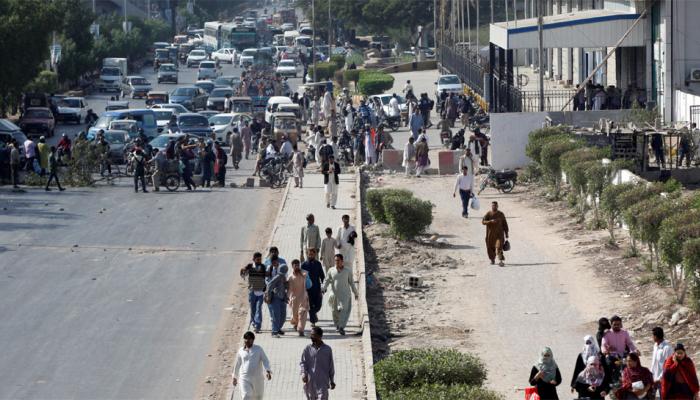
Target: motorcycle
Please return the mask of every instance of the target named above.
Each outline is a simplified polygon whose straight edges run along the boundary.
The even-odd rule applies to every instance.
[[[393,131],[397,131],[399,128],[401,124],[401,117],[399,116],[389,116],[384,119],[384,123]]]
[[[314,145],[309,143],[307,146],[307,153],[305,157],[307,163],[315,162],[315,159],[316,149]]]
[[[88,109],[87,112],[84,122],[89,126],[91,126],[97,121],[98,117],[96,113],[91,109]]]
[[[280,187],[286,183],[287,179],[287,171],[286,167],[287,161],[285,157],[281,156],[278,156],[264,161],[261,170],[261,176],[267,181],[271,188]]]
[[[479,194],[488,187],[494,188],[503,193],[510,193],[513,189],[516,183],[517,177],[517,172],[513,170],[509,170],[495,171],[493,168],[489,167],[486,177],[482,179],[478,193]]]

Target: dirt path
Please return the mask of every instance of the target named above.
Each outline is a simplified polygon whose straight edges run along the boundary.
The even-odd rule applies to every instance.
[[[433,250],[438,258],[448,256],[459,260],[457,269],[441,269],[437,274],[418,267],[413,272],[425,275],[431,289],[423,295],[424,308],[416,321],[404,321],[403,325],[409,325],[403,337],[392,343],[391,347],[402,348],[420,346],[428,335],[433,345],[453,346],[480,354],[488,366],[490,387],[503,393],[509,399],[522,399],[522,393],[516,393],[513,388],[526,386],[529,371],[542,346],[552,347],[564,379],[559,389],[560,396],[566,395],[576,358],[586,334],[594,334],[597,318],[623,312],[624,300],[620,294],[610,291],[608,283],[596,277],[584,258],[577,255],[581,241],[564,239],[557,231],[561,222],[522,202],[517,191],[505,196],[488,189],[480,198],[482,209],[471,214],[467,220],[462,219],[459,197],[451,197],[455,177],[408,178],[396,176],[371,177],[372,186],[403,187],[412,190],[416,196],[434,202],[434,221],[430,230],[449,240],[450,248]],[[509,222],[512,250],[506,254],[506,268],[491,266],[487,257],[484,244],[485,229],[479,221],[493,200],[498,201]],[[394,295],[389,289],[383,294],[389,303]],[[389,309],[387,319],[396,318]],[[411,266],[411,261],[407,260],[406,268]]]

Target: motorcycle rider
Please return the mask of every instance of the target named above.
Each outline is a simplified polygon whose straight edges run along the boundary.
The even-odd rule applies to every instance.
[[[362,120],[363,125],[366,125],[371,124],[371,111],[364,99],[360,101],[359,113]]]
[[[87,112],[84,122],[89,126],[91,126],[98,118],[97,114],[91,109],[88,109]]]
[[[389,118],[393,119],[400,118],[401,114],[399,104],[398,97],[394,92],[389,102]]]
[[[452,138],[451,143],[451,150],[457,150],[463,147],[465,142],[465,133],[464,129],[460,129]]]
[[[414,97],[413,92],[413,87],[410,80],[407,80],[405,85],[402,91],[407,99],[413,97]]]
[[[65,155],[67,159],[71,159],[71,141],[68,137],[66,133],[63,133],[61,139],[57,145],[57,149],[58,149],[60,154]]]

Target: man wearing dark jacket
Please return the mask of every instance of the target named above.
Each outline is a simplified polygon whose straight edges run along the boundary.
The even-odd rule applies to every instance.
[[[306,271],[312,283],[311,287],[307,289],[307,292],[309,300],[309,317],[312,327],[314,327],[318,320],[317,314],[320,310],[322,303],[322,297],[321,288],[325,278],[324,270],[322,265],[316,258],[316,249],[310,248],[307,252],[307,260],[301,264],[301,269]]]
[[[328,162],[323,163],[322,172],[324,176],[325,195],[327,207],[336,208],[338,189],[340,169],[340,165],[335,160],[333,155],[329,155]]]

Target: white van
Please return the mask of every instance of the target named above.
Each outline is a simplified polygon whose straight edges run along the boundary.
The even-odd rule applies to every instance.
[[[274,96],[270,97],[267,103],[265,114],[265,121],[271,124],[271,117],[273,113],[277,112],[278,106],[281,104],[293,104],[292,100],[288,97],[284,96]]]
[[[292,103],[280,103],[277,108],[277,112],[280,113],[291,113],[295,114],[295,115],[300,122],[302,118],[302,111],[300,105]]]

